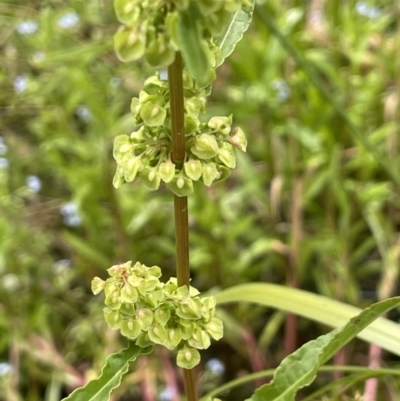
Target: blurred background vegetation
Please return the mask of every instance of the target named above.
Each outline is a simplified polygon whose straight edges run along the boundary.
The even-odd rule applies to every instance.
[[[233,54],[220,69],[208,105],[208,115],[234,114],[234,122],[247,133],[249,144],[247,155],[238,154],[238,167],[229,179],[210,188],[198,187],[190,201],[192,284],[204,291],[251,281],[271,282],[298,287],[362,307],[375,300],[399,293],[397,282],[400,248],[399,228],[400,222],[399,194],[400,172],[399,139],[400,113],[400,6],[397,0],[260,0],[251,27]],[[113,51],[112,37],[118,26],[111,0],[2,0],[0,10],[0,401],[58,401],[77,386],[97,375],[107,355],[125,345],[124,340],[107,328],[102,316],[102,298],[91,295],[90,282],[95,275],[105,278],[105,268],[127,260],[162,266],[165,279],[175,274],[172,195],[165,188],[151,193],[138,182],[115,191],[111,183],[116,165],[112,158],[113,137],[134,130],[129,108],[131,98],[137,95],[145,78],[152,72],[142,63],[120,64]],[[258,370],[275,367],[288,351],[327,331],[326,327],[251,305],[233,305],[220,312],[226,322],[226,338],[205,352],[198,374],[202,394],[227,380]],[[138,361],[113,400],[178,401],[176,390],[181,388],[181,374],[173,368],[173,357],[159,348],[153,355]],[[335,363],[367,365],[368,345],[356,341],[342,353]],[[354,399],[363,386],[356,383],[351,389],[334,389],[326,400]],[[400,383],[388,378],[380,385],[381,400],[400,393]],[[219,396],[224,400],[241,400],[252,393],[253,385]],[[397,367],[398,361],[385,354],[383,364]],[[331,379],[325,374],[316,383],[316,387]],[[398,311],[389,317],[398,320]]]

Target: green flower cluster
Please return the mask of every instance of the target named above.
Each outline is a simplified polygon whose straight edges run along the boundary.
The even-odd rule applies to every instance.
[[[187,38],[182,38],[182,26],[190,22],[198,33],[201,48],[208,57],[211,66],[215,60],[216,50],[211,38],[221,35],[229,24],[233,13],[245,5],[249,5],[248,0],[115,0],[114,4],[117,16],[124,25],[120,27],[114,38],[115,48],[120,59],[125,62],[137,60],[143,56],[152,67],[164,67],[169,65],[174,61],[175,53],[182,48],[182,42]],[[210,70],[210,76],[207,81],[208,85],[215,78],[214,70]]]
[[[187,196],[193,193],[193,181],[200,180],[207,186],[228,176],[236,164],[235,148],[246,151],[247,143],[244,133],[240,128],[231,129],[232,117],[214,116],[206,123],[199,122],[199,114],[204,111],[206,99],[204,90],[196,88],[195,81],[186,73],[184,77],[184,100],[186,144],[186,159],[181,169],[176,168],[175,164],[171,161],[171,140],[169,95],[168,84],[157,76],[153,76],[146,80],[143,88],[139,94],[139,98],[132,99],[131,110],[139,129],[130,135],[120,135],[115,138],[113,154],[118,166],[112,183],[117,189],[125,182],[131,182],[140,177],[143,183],[150,189],[155,190],[159,188],[161,182],[166,183],[168,188],[179,196]]]
[[[183,286],[178,287],[176,278],[172,278],[166,283],[160,282],[161,270],[158,266],[148,267],[137,262],[134,266],[130,261],[124,264],[112,266],[108,271],[111,277],[104,281],[97,277],[92,280],[92,291],[96,295],[105,290],[105,303],[104,314],[107,324],[113,329],[119,329],[122,335],[135,342],[139,347],[146,347],[153,344],[160,344],[171,350],[177,349],[177,365],[190,370],[200,362],[200,354],[198,349],[207,349],[210,345],[210,336],[217,340],[222,339],[223,331],[222,321],[214,316],[216,303],[214,297],[199,298],[199,291],[192,287]]]

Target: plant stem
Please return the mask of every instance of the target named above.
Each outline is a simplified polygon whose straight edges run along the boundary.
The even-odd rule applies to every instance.
[[[172,133],[172,160],[178,169],[182,168],[186,153],[185,142],[184,119],[184,100],[182,70],[182,61],[181,54],[177,51],[174,63],[168,67],[168,74],[170,97],[171,129]],[[179,197],[175,195],[174,200],[175,233],[176,241],[176,256],[177,280],[179,286],[185,285],[189,286],[190,279],[189,256],[189,241],[187,197]],[[193,369],[183,369],[184,377],[185,391],[188,401],[197,401],[197,390],[195,372]]]

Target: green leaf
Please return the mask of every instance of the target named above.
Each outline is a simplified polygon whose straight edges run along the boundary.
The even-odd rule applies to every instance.
[[[139,347],[130,342],[127,348],[109,356],[99,378],[89,382],[83,387],[77,389],[67,397],[62,400],[67,401],[108,401],[112,390],[119,386],[123,375],[128,371],[129,363],[137,359],[140,355],[144,355],[148,354],[152,351],[152,347],[144,348]]]
[[[335,353],[345,345],[359,333],[381,315],[400,304],[400,297],[390,299],[379,302],[364,310],[359,315],[352,318],[343,328],[339,328],[325,335],[319,337],[315,340],[309,342],[283,360],[279,367],[276,370],[272,382],[257,389],[256,392],[246,401],[293,401],[298,390],[312,383],[316,376],[319,367],[332,357]]]
[[[254,10],[255,0],[251,0],[253,5],[244,7],[236,12],[233,17],[229,25],[226,29],[224,33],[220,36],[214,39],[215,44],[220,48],[221,54],[221,58],[217,62],[217,67],[221,65],[224,61],[233,51],[236,45],[242,38],[244,33],[248,28],[251,22]]]
[[[340,327],[346,324],[348,320],[361,312],[359,308],[316,294],[297,289],[287,287],[274,284],[260,283],[249,283],[232,287],[215,295],[218,306],[225,303],[236,302],[249,302],[271,307],[288,312],[296,314],[327,325],[331,327]],[[368,342],[373,343],[386,350],[400,356],[400,325],[385,318],[379,318],[356,336]]]
[[[197,22],[198,17],[195,14],[192,8],[180,13],[178,28],[178,42],[187,69],[192,76],[197,80],[200,86],[201,86],[208,81],[209,71],[211,69],[205,48],[206,45],[202,37],[202,35]]]

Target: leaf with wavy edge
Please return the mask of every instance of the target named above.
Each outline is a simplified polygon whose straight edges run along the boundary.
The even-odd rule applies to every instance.
[[[361,312],[361,309],[317,294],[301,290],[269,283],[248,283],[246,284],[238,285],[222,291],[214,295],[219,305],[232,302],[249,302],[271,307],[298,315],[327,325],[331,327],[340,327],[346,324],[348,320]],[[383,349],[400,356],[400,325],[383,317],[379,318],[356,336],[366,341],[376,344]]]
[[[248,28],[251,22],[253,14],[255,4],[255,0],[251,0],[252,5],[244,7],[236,12],[233,17],[229,25],[223,34],[217,38],[213,38],[216,45],[220,48],[221,54],[221,58],[222,59],[218,60],[217,67],[223,63],[225,59],[232,53],[236,45],[242,38],[244,33]]]
[[[111,355],[107,358],[106,363],[102,370],[100,377],[87,383],[84,387],[79,388],[75,390],[67,397],[61,401],[108,401],[112,390],[119,386],[123,375],[128,371],[129,363],[137,359],[140,355],[144,355],[148,354],[152,351],[153,347],[142,348],[135,345],[134,342],[129,342],[129,347]]]
[[[280,365],[276,370],[272,382],[257,389],[253,395],[245,401],[293,401],[298,390],[312,383],[316,376],[319,367],[329,360],[335,353],[345,345],[359,333],[381,315],[400,304],[400,296],[376,303],[363,311],[359,315],[352,318],[343,328],[339,328],[329,333],[307,343],[299,349],[284,359]]]

